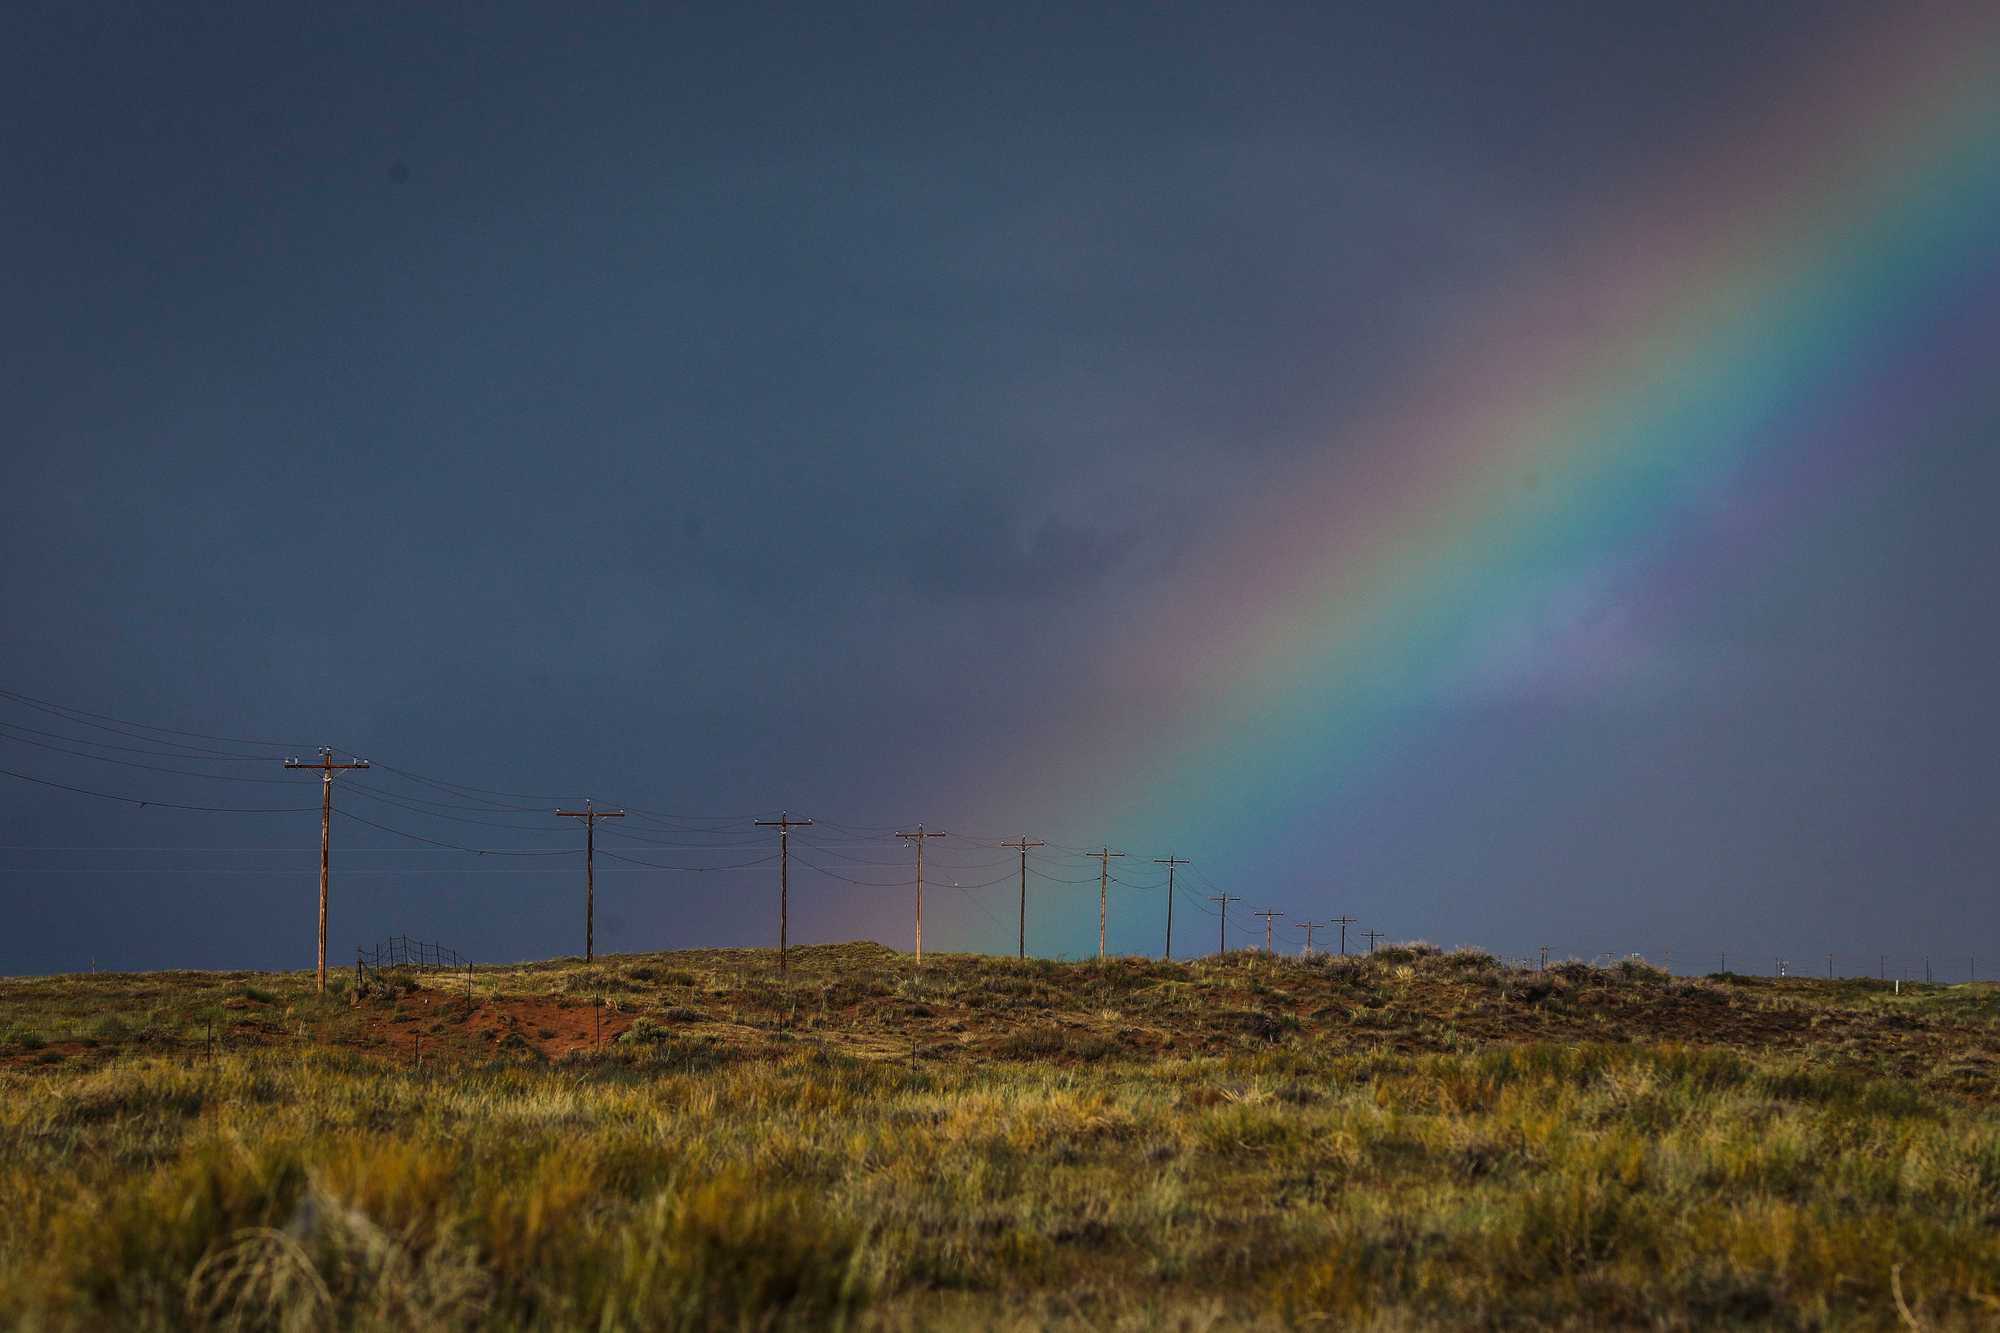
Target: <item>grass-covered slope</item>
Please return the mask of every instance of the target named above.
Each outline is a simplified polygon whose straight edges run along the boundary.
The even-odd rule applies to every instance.
[[[793,951],[789,981],[767,951],[707,951],[522,965],[428,978],[314,998],[301,974],[155,974],[0,980],[0,1325],[32,1327],[503,1327],[1018,1326],[1990,1327],[2000,1320],[2000,1116],[1990,1096],[1997,999],[1983,988],[1664,977],[1643,968],[1509,971],[1478,955],[1395,949],[1368,959],[1056,963],[953,957],[925,961],[856,945]]]

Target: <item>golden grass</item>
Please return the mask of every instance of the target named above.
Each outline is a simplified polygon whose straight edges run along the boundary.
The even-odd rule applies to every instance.
[[[2000,1314],[2000,1115],[1948,1068],[1990,1054],[1991,996],[1939,989],[1905,1004],[1860,988],[1799,989],[1568,971],[1540,999],[1495,999],[1546,982],[1464,958],[1420,952],[1365,964],[1050,965],[951,959],[920,980],[886,950],[809,958],[790,997],[771,984],[765,957],[717,953],[489,971],[488,995],[598,997],[654,1015],[698,1007],[701,1019],[655,1019],[660,1035],[553,1063],[497,1045],[423,1067],[374,1055],[362,1036],[394,1011],[305,997],[296,978],[74,978],[0,983],[0,1030],[63,1033],[101,1009],[129,1017],[122,1040],[20,1047],[0,1075],[0,1325],[28,1328],[409,1328],[1150,1327],[1896,1328],[1896,1290],[1925,1329],[1985,1328]],[[1625,1037],[1647,1008],[1712,1010],[1737,1047]],[[191,1013],[235,999],[267,1040],[236,1031],[216,1059],[184,1041]],[[1555,1042],[1477,1035],[1494,1003],[1520,1028],[1606,1025],[1619,1040]],[[1946,1043],[1956,1054],[1927,1079],[1900,1075],[1911,1041]]]

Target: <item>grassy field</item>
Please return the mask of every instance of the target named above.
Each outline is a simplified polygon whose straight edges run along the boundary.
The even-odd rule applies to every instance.
[[[1665,976],[1640,966],[1514,971],[1478,954],[1403,948],[1364,958],[1055,963],[955,956],[926,960],[856,945],[795,950],[787,980],[768,951],[704,951],[488,968],[313,995],[302,973],[73,976],[0,981],[0,1325],[25,1328],[330,1328],[1517,1327],[1991,1328],[2000,1325],[2000,1118],[1993,1077],[2000,995],[1984,987]]]

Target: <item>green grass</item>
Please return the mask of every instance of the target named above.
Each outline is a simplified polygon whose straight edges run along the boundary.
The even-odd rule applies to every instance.
[[[2000,1321],[2000,1120],[1984,1070],[1996,1031],[1992,991],[1936,987],[1898,997],[1854,983],[1681,981],[1638,970],[1511,972],[1478,957],[1405,950],[1364,961],[1061,964],[949,957],[913,977],[906,958],[857,946],[795,953],[789,988],[761,952],[719,951],[481,970],[481,1004],[616,1005],[635,1036],[553,1063],[508,1040],[458,1047],[418,1069],[405,1048],[368,1041],[424,988],[359,1004],[309,996],[299,975],[52,978],[1,982],[0,1325],[30,1328],[438,1328],[1095,1327],[1894,1328],[1928,1328],[1987,1328]],[[212,1061],[193,1036],[220,1007],[232,1035]]]

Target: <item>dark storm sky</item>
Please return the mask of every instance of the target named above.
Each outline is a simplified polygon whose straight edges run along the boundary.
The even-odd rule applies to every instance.
[[[323,743],[454,783],[531,795],[506,811],[378,770],[372,789],[457,803],[429,812],[338,795],[343,808],[428,837],[492,848],[571,847],[543,795],[723,819],[631,821],[599,846],[663,863],[727,865],[771,850],[739,817],[791,809],[833,820],[801,854],[866,886],[794,866],[794,939],[908,938],[907,849],[851,832],[915,823],[1160,854],[1180,813],[976,808],[1039,720],[1119,708],[1076,684],[1128,606],[1200,561],[1216,509],[1315,452],[1383,448],[1338,426],[1456,325],[1464,305],[1675,157],[1735,132],[1746,106],[1867,7],[1815,4],[993,7],[10,6],[0,36],[1,687],[118,718],[281,746],[211,745],[270,764],[165,758],[176,747],[1,700],[0,767],[89,789],[191,805],[312,805],[316,784],[256,785],[134,769],[106,759],[286,780],[275,759]],[[1599,705],[1467,714],[1409,737],[1398,780],[1178,850],[1249,903],[1510,952],[1639,950],[1707,968],[1722,947],[1757,965],[1973,953],[1991,934],[1994,619],[1989,579],[1995,418],[1973,413],[1807,525],[1753,600],[1720,575],[1685,590],[1687,633],[1754,666],[1608,716]],[[0,970],[308,964],[317,819],[147,810],[0,777]],[[332,956],[391,931],[437,938],[484,959],[580,950],[580,865],[572,858],[472,858],[338,823]],[[769,940],[775,866],[686,875],[600,861],[599,945],[620,950]],[[1041,854],[1035,950],[1086,952],[1090,862]],[[1011,944],[1012,884],[931,898],[927,941],[944,948]],[[1006,875],[1005,854],[964,836],[933,855],[968,885]],[[1112,947],[1156,948],[1156,895],[1121,898]],[[1187,947],[1210,946],[1215,922],[1187,911]]]

